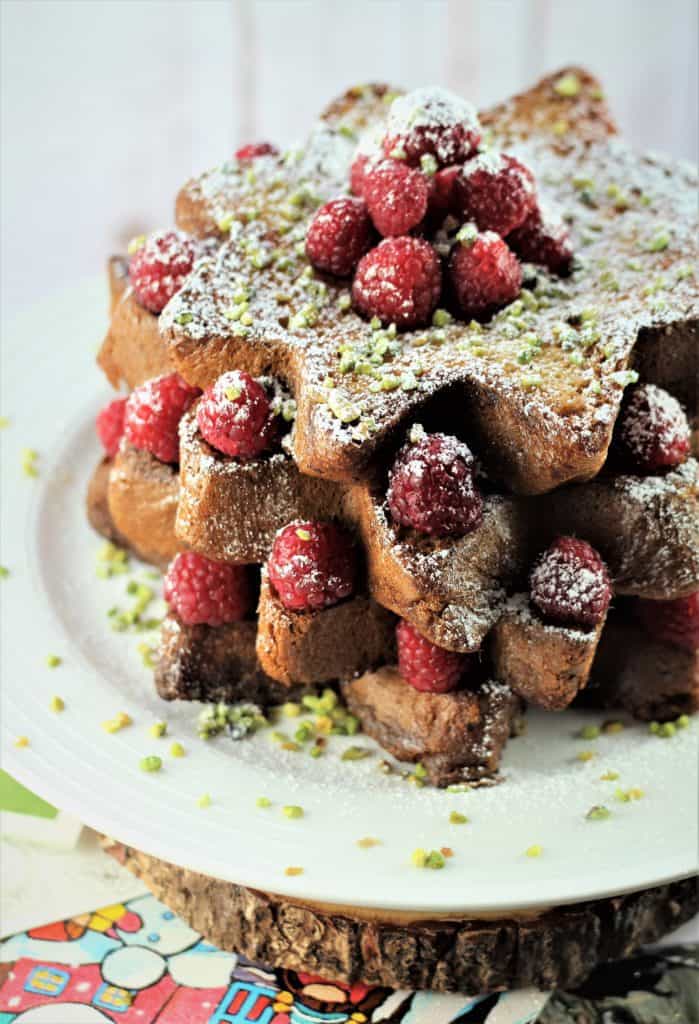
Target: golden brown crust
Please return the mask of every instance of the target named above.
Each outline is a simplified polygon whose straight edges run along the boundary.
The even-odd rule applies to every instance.
[[[495,677],[505,684],[526,701],[551,711],[561,710],[568,706],[587,683],[603,627],[603,622],[591,631],[547,625],[531,612],[526,595],[520,595],[509,604],[493,630],[490,639],[490,649]]]
[[[343,684],[343,696],[350,709],[359,719],[364,730],[399,760],[422,763],[431,784],[442,786],[461,781],[471,781],[493,776],[497,770],[502,750],[509,736],[519,728],[522,704],[507,686],[491,682],[484,683],[477,691],[463,690],[441,694],[416,691],[403,680],[396,668],[388,666]]]
[[[317,684],[350,678],[390,659],[394,649],[394,616],[369,598],[359,595],[323,610],[308,612],[294,612],[285,609],[263,571],[258,612],[257,654],[262,667],[270,676],[286,686],[297,684]]]
[[[123,440],[112,465],[108,482],[108,500],[110,515],[116,529],[139,557],[158,566],[165,567],[174,555],[187,547],[176,537],[174,529],[179,490],[179,481],[176,469],[159,461],[148,452],[138,450]]]
[[[159,318],[140,305],[130,287],[122,281],[122,291],[112,291],[112,306],[110,326],[97,357],[98,363],[114,387],[124,383],[130,388],[134,388],[148,379],[173,372],[174,366],[166,345],[159,332]],[[110,260],[110,272],[113,264],[118,258]]]

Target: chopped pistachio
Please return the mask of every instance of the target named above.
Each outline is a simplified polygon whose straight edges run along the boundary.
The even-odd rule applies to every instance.
[[[468,823],[469,820],[468,817],[457,811],[453,811],[450,813],[449,820],[450,824],[457,825]]]
[[[225,234],[229,232],[233,224],[234,218],[232,213],[227,213],[217,221],[217,227],[220,232]]]
[[[62,659],[60,656],[53,654],[49,654],[46,658],[47,667],[52,669],[58,667],[62,664]]]
[[[296,702],[285,702],[281,707],[281,711],[284,717],[295,718],[300,716],[301,712],[301,705]]]
[[[352,423],[360,419],[362,411],[361,406],[348,398],[336,389],[332,389],[328,397],[328,406],[335,417],[343,423],[347,424]]]
[[[527,848],[525,852],[526,856],[530,858],[536,858],[540,857],[543,852],[543,846],[535,844]]]
[[[432,153],[424,153],[420,159],[420,165],[423,173],[428,176],[432,176],[437,172],[438,164],[436,159]]]
[[[272,804],[272,801],[268,798],[264,796],[259,796],[256,801],[256,807],[263,809],[269,808]]]
[[[641,799],[644,795],[643,790],[637,787],[633,787],[627,790],[624,790],[619,787],[615,791],[615,798],[619,801],[625,803]]]
[[[167,723],[164,721],[157,721],[149,727],[149,734],[155,738],[161,738],[165,736],[167,732]]]
[[[681,714],[676,720],[675,724],[678,728],[682,729],[687,728],[690,724],[690,717],[686,714]]]
[[[288,866],[285,870],[285,875],[289,877],[295,877],[303,874],[304,870],[302,867],[296,866]]]
[[[609,818],[612,815],[608,808],[602,805],[595,805],[586,813],[586,819],[591,821],[602,820]]]
[[[369,849],[381,845],[381,841],[379,839],[372,837],[364,837],[356,841],[357,845],[360,849]]]
[[[461,793],[468,792],[472,787],[467,783],[457,783],[455,784],[451,784],[446,787],[446,792],[451,793]]]
[[[175,317],[175,322],[178,324],[183,326],[189,323],[193,320],[193,315],[191,312],[185,311]]]
[[[146,237],[145,233],[140,235],[136,236],[129,241],[127,248],[128,255],[132,255],[145,245],[146,241]]]
[[[26,476],[34,478],[38,477],[39,473],[37,463],[39,456],[37,450],[26,448],[22,450],[21,458],[23,471]]]
[[[563,135],[567,133],[570,127],[569,122],[565,119],[557,119],[553,124],[551,129],[553,134],[559,136]]]
[[[102,728],[109,733],[115,733],[132,724],[132,720],[131,716],[124,712],[120,712],[112,719],[107,720],[102,723]]]
[[[596,755],[594,751],[590,750],[585,750],[577,753],[576,757],[579,761],[583,762],[587,762],[593,759]]]
[[[582,727],[577,734],[578,738],[589,740],[597,739],[600,735],[600,730],[598,726],[594,725],[587,725]]]
[[[442,328],[453,322],[453,316],[446,310],[438,307],[433,314],[432,318],[432,322],[435,327]]]
[[[62,712],[65,708],[65,701],[59,696],[55,695],[51,698],[50,705],[50,710],[54,712]]]
[[[303,528],[297,528],[295,532],[297,537],[302,541],[307,542],[311,540],[311,533],[307,530]]]
[[[170,755],[175,758],[181,758],[185,756],[186,752],[184,746],[179,742],[176,741],[171,744],[169,751]]]
[[[441,851],[433,850],[428,852],[420,847],[412,852],[411,858],[413,865],[418,868],[441,869],[445,867],[445,859],[444,855]]]
[[[344,750],[341,756],[341,761],[356,761],[364,759],[371,756],[372,752],[371,750],[357,746],[350,746]]]
[[[304,721],[299,726],[294,735],[294,738],[296,742],[304,744],[315,737],[315,730],[313,724],[308,721]]]
[[[608,770],[600,776],[600,781],[614,781],[618,780],[619,776],[619,772],[612,770]]]
[[[10,570],[4,565],[0,565],[0,579],[5,579],[9,578],[10,574]]]
[[[579,77],[574,73],[570,72],[561,76],[554,84],[554,89],[558,95],[567,98],[571,98],[577,96],[581,90],[581,83]]]
[[[419,779],[423,779],[427,777],[427,772],[425,768],[419,761],[415,766],[413,772],[414,776]]]
[[[611,735],[619,733],[623,731],[625,727],[623,722],[615,720],[610,720],[602,724],[602,732],[607,735]]]
[[[141,759],[140,764],[141,770],[148,773],[157,772],[162,768],[162,759],[155,755],[150,755]]]
[[[21,735],[16,738],[14,742],[14,747],[21,748],[28,747],[30,744],[29,738],[25,735]]]
[[[200,808],[207,808],[211,805],[212,801],[211,796],[207,793],[203,793],[198,799],[197,803]]]
[[[648,239],[644,246],[645,251],[650,252],[657,252],[664,251],[669,246],[671,239],[669,231],[661,229],[654,234],[650,239]]]
[[[469,248],[474,244],[478,236],[478,230],[475,224],[468,222],[463,225],[455,235],[455,239],[462,245]]]
[[[5,429],[9,427],[11,423],[11,421],[9,417],[2,415],[0,418],[0,429]]]
[[[289,819],[298,819],[304,817],[304,812],[303,808],[297,805],[287,805],[282,808],[282,812],[285,817]]]

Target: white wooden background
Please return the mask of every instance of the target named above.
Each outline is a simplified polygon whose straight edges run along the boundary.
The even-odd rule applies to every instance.
[[[0,0],[2,61],[1,120],[2,306],[5,317],[55,288],[63,288],[100,269],[106,253],[120,247],[131,234],[170,222],[173,194],[190,173],[222,160],[239,142],[264,137],[284,143],[300,135],[325,100],[354,82],[380,78],[409,86],[436,82],[449,85],[482,106],[531,83],[540,75],[570,61],[582,62],[601,76],[622,127],[634,143],[697,159],[697,1],[689,0]]]

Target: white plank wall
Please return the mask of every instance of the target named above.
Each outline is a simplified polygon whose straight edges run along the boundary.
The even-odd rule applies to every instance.
[[[350,83],[373,79],[408,85],[442,82],[484,106],[534,81],[538,76],[571,60],[591,67],[602,79],[622,127],[635,144],[696,160],[698,4],[695,0],[405,0],[0,0],[1,100],[2,307],[5,317],[39,296],[99,270],[106,252],[121,247],[132,233],[169,222],[176,188],[190,173],[222,160],[240,141],[265,137],[284,143],[301,135],[319,107]]]

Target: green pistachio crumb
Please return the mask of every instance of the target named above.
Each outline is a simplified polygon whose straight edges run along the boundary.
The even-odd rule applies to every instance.
[[[578,738],[589,740],[597,739],[600,735],[600,730],[598,726],[594,725],[587,725],[582,727],[577,734]]]
[[[579,761],[583,762],[587,762],[595,758],[596,755],[594,751],[590,750],[585,750],[578,752],[576,756]]]
[[[304,817],[304,812],[303,808],[297,805],[287,805],[282,808],[282,812],[285,817],[289,819],[298,819]]]
[[[62,663],[62,659],[60,656],[53,654],[49,654],[46,658],[47,667],[52,669],[59,667]]]
[[[131,239],[127,247],[127,254],[132,255],[145,245],[146,241],[146,234],[142,234]]]
[[[299,528],[295,530],[297,538],[303,541],[307,542],[311,540],[311,533],[307,530],[303,528]]]
[[[140,764],[141,770],[145,772],[157,772],[161,770],[162,766],[162,759],[159,757],[152,754],[141,759]]]
[[[22,449],[21,457],[22,469],[24,474],[29,477],[34,478],[38,477],[39,473],[37,463],[39,456],[38,451],[28,448]]]
[[[341,756],[341,761],[359,761],[371,756],[371,750],[357,746],[350,746],[344,750]]]
[[[478,230],[475,224],[469,222],[462,225],[462,226],[455,235],[455,239],[462,245],[469,248],[474,244],[478,236]]]
[[[435,327],[442,328],[453,322],[453,316],[446,310],[438,307],[433,314],[432,322]]]
[[[212,801],[211,797],[208,793],[204,793],[198,798],[197,803],[200,808],[207,808],[211,805]]]
[[[433,176],[436,172],[438,168],[438,164],[436,159],[432,153],[424,153],[420,159],[420,165],[423,173],[428,176]]]
[[[454,825],[459,825],[467,823],[469,821],[468,817],[457,811],[451,811],[449,818],[449,822]]]
[[[217,221],[217,227],[220,232],[225,234],[229,232],[233,224],[234,218],[232,213],[227,213]]]
[[[4,565],[0,565],[0,579],[5,579],[9,578],[10,574],[10,570]]]
[[[116,716],[112,719],[107,720],[102,723],[102,728],[109,733],[115,733],[132,724],[132,718],[128,713],[122,712],[118,712]]]
[[[553,124],[551,130],[554,135],[561,136],[567,133],[570,127],[569,122],[565,119],[557,119]]]
[[[284,717],[295,718],[300,716],[301,712],[301,705],[296,702],[285,702],[281,707],[281,712]]]
[[[65,708],[65,701],[59,696],[55,695],[51,698],[50,705],[50,710],[57,713],[62,712]]]
[[[529,847],[528,847],[525,853],[528,858],[537,858],[541,856],[543,852],[543,846],[535,844]]]
[[[586,819],[592,821],[603,820],[611,817],[611,813],[608,808],[602,805],[595,805],[586,813]]]
[[[176,741],[171,744],[169,751],[170,755],[175,758],[181,758],[185,756],[186,752],[184,746],[179,742]]]
[[[167,732],[167,723],[164,721],[157,721],[149,727],[149,734],[155,738],[161,738],[165,736]]]
[[[624,731],[625,727],[623,722],[616,720],[610,720],[602,724],[602,732],[607,735],[613,735]]]
[[[554,83],[554,90],[560,97],[571,98],[577,96],[581,90],[581,82],[577,75],[571,72],[563,75]]]
[[[272,804],[272,801],[267,797],[263,796],[259,796],[256,801],[256,807],[263,809],[269,808]]]
[[[660,230],[649,239],[648,239],[644,246],[645,251],[650,252],[661,252],[668,248],[671,240],[670,233],[666,230]]]
[[[175,322],[180,325],[185,325],[189,323],[193,320],[193,314],[189,312],[185,311],[175,317]]]
[[[633,787],[627,790],[624,790],[619,787],[615,791],[615,798],[620,802],[626,803],[641,799],[644,795],[643,790],[637,787]]]
[[[614,781],[618,780],[619,776],[619,772],[612,770],[608,770],[600,776],[600,781]]]
[[[678,728],[682,729],[687,728],[690,724],[690,717],[686,714],[682,714],[677,718],[675,723]]]
[[[412,863],[416,868],[437,870],[445,867],[445,857],[440,851],[434,850],[428,852],[421,848],[414,850],[411,856]]]

